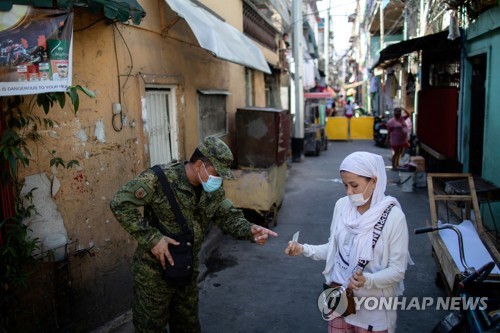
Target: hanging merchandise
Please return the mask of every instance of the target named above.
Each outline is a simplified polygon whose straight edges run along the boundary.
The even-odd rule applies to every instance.
[[[460,33],[459,26],[455,11],[451,11],[450,14],[449,33],[447,38],[450,40],[454,40],[459,37],[460,37]]]
[[[408,74],[406,88],[406,93],[407,95],[411,95],[415,93],[415,86],[416,80],[414,75],[411,72]]]
[[[303,77],[302,75],[303,82],[303,86],[304,90],[308,90],[314,87],[315,85],[315,70],[314,61],[311,59],[304,59],[303,64]]]
[[[373,114],[375,115],[380,114],[380,101],[382,88],[381,87],[381,81],[380,76],[375,76],[372,72],[370,80],[370,93],[371,109]]]
[[[397,93],[397,91],[400,87],[399,88],[399,83],[394,73],[394,69],[388,69],[385,84],[384,97],[386,106],[386,110],[388,110],[392,111],[394,107],[394,102],[393,100]]]
[[[376,76],[372,73],[369,75],[371,76],[370,81],[370,93],[378,93],[379,91],[379,85],[380,81],[378,76]]]

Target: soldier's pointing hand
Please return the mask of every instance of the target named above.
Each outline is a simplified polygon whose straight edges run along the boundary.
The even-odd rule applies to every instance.
[[[257,244],[262,245],[266,242],[269,236],[277,237],[279,235],[278,234],[266,228],[254,224],[251,228],[252,235],[254,236],[254,240]]]

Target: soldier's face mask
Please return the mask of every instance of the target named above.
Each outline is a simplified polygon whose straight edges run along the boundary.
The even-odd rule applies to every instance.
[[[209,193],[215,191],[221,187],[223,181],[222,177],[214,176],[209,174],[203,162],[203,166],[207,175],[208,175],[208,179],[205,183],[201,178],[199,173],[198,172],[199,180],[201,181],[204,191]]]

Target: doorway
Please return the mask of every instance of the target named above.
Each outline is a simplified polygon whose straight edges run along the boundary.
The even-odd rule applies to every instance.
[[[468,171],[475,176],[482,177],[483,151],[484,128],[485,116],[485,94],[487,57],[485,53],[469,58],[472,70],[470,92],[471,90],[470,113],[469,149]]]
[[[142,116],[145,121],[145,130],[149,137],[149,143],[150,165],[153,166],[159,164],[167,164],[179,158],[178,139],[178,129],[176,113],[175,98],[175,88],[155,87],[147,87],[145,96],[146,108],[146,114]]]

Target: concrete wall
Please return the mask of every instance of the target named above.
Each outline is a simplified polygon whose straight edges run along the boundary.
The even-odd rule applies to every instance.
[[[176,98],[179,135],[179,154],[181,159],[188,159],[199,141],[198,131],[197,89],[216,89],[229,91],[227,102],[229,134],[223,138],[232,148],[234,140],[234,115],[237,108],[245,105],[245,67],[218,59],[200,47],[186,22],[181,19],[166,31],[175,16],[164,0],[150,1],[139,1],[148,14],[139,26],[119,24],[114,25],[81,9],[76,9],[75,18],[73,60],[73,82],[96,91],[98,98],[90,99],[81,95],[80,109],[76,116],[67,105],[62,111],[57,106],[48,115],[60,124],[53,131],[42,134],[45,147],[52,147],[66,160],[77,159],[81,167],[67,170],[48,168],[50,156],[39,146],[33,146],[35,152],[31,166],[23,172],[26,176],[46,172],[52,180],[56,175],[61,185],[54,199],[62,215],[66,229],[74,247],[89,248],[94,245],[92,257],[87,255],[77,258],[78,271],[75,286],[78,298],[75,311],[78,329],[84,331],[97,326],[129,308],[132,295],[132,286],[129,266],[136,243],[115,220],[109,208],[109,201],[120,185],[126,182],[149,166],[148,140],[143,129],[142,114],[145,85],[167,85],[176,87]],[[201,1],[241,31],[242,25],[242,4],[241,0],[223,1]],[[112,126],[112,105],[120,101],[126,121],[121,131],[115,131]],[[264,106],[264,74],[255,71],[254,78],[255,101],[258,106]],[[104,126],[105,139],[98,140],[95,130],[101,120]]]
[[[483,164],[482,177],[500,186],[500,165],[498,161],[500,157],[500,151],[497,146],[500,141],[500,133],[498,129],[500,125],[500,94],[500,64],[498,60],[500,56],[500,7],[497,6],[481,14],[467,31],[466,56],[470,57],[486,53],[487,61],[486,78],[485,87],[486,91],[483,151]],[[470,148],[468,138],[475,134],[470,132],[470,92],[469,88],[471,79],[471,66],[466,60],[464,68],[465,72],[464,81],[462,85],[463,94],[461,120],[459,124],[461,132],[459,143],[463,150],[462,161],[464,165],[464,170],[468,172],[468,164]],[[482,217],[485,224],[492,227],[493,222],[490,213],[483,204]],[[496,218],[496,227],[500,228],[500,205],[492,202],[493,213]]]

